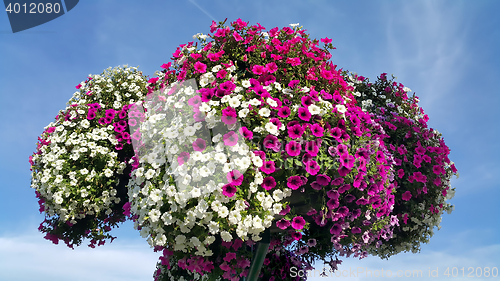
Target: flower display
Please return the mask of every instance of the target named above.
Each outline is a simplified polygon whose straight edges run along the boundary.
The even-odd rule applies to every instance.
[[[39,228],[53,243],[63,240],[70,248],[89,238],[91,247],[104,244],[106,239],[115,239],[108,232],[120,222],[131,219],[135,227],[154,250],[162,253],[153,276],[155,280],[237,281],[250,276],[264,280],[306,280],[306,276],[290,273],[309,270],[316,261],[323,261],[334,272],[344,257],[364,258],[371,254],[386,258],[403,251],[417,251],[432,235],[444,211],[451,212],[454,207],[447,202],[456,192],[450,185],[450,179],[457,171],[441,134],[427,125],[428,118],[409,89],[382,74],[374,84],[362,76],[339,69],[331,61],[332,39],[312,39],[297,23],[288,27],[267,29],[258,24],[252,25],[239,19],[226,26],[226,22],[212,22],[209,34],[196,34],[193,41],[179,46],[155,77],[148,79],[134,67],[116,68],[91,76],[77,86],[78,90],[68,104],[45,129],[30,160],[32,171],[32,184],[46,218]],[[262,271],[255,259],[256,252],[261,253]]]
[[[340,255],[367,256],[367,246],[388,239],[392,236],[391,212],[394,202],[394,186],[389,182],[392,160],[390,154],[378,132],[381,126],[357,105],[341,72],[329,61],[331,45],[327,39],[323,41],[324,47],[320,48],[318,40],[311,40],[300,27],[274,28],[265,33],[260,25],[250,26],[239,19],[228,26],[213,24],[209,42],[207,35],[197,35],[200,45],[192,43],[180,46],[174,54],[175,64],[165,64],[155,83],[156,92],[144,102],[145,121],[138,126],[141,139],[138,144],[139,166],[133,171],[129,186],[131,212],[137,214],[136,226],[152,247],[167,250],[170,254],[166,267],[176,264],[185,270],[188,266],[183,260],[190,259],[209,266],[196,269],[198,273],[219,276],[232,280],[245,272],[246,263],[231,263],[231,270],[237,271],[228,275],[219,257],[229,254],[222,247],[211,246],[218,237],[228,243],[235,239],[257,242],[265,228],[275,227],[280,230],[272,235],[292,248],[303,248],[309,240],[319,238],[324,247],[311,247],[302,257],[312,259],[325,259]],[[311,209],[302,211],[290,204],[290,197],[308,203]]]
[[[400,83],[388,78],[386,73],[381,74],[373,84],[367,78],[353,74],[345,74],[346,79],[354,89],[354,94],[364,110],[370,113],[373,119],[382,125],[385,133],[384,140],[393,156],[395,162],[393,168],[396,173],[393,180],[397,192],[393,214],[397,215],[399,221],[398,225],[394,230],[394,237],[387,242],[378,245],[369,252],[385,258],[403,251],[419,252],[421,243],[427,243],[432,235],[435,227],[440,228],[441,215],[445,212],[451,213],[453,206],[446,202],[454,196],[455,189],[450,187],[450,179],[458,170],[448,157],[450,150],[446,145],[441,134],[427,125],[429,118],[418,104],[419,99],[415,94],[408,96],[411,90]]]
[[[78,90],[69,101],[67,107],[56,116],[55,120],[47,126],[39,139],[37,150],[30,158],[32,174],[32,185],[39,199],[40,211],[45,213],[46,219],[38,229],[46,234],[45,238],[57,244],[62,239],[70,248],[80,244],[84,238],[90,239],[90,247],[104,244],[106,239],[114,239],[108,232],[125,218],[122,207],[128,200],[126,186],[131,168],[127,161],[134,156],[127,121],[127,111],[129,104],[143,98],[146,93],[146,78],[135,67],[117,67],[106,71],[99,75],[90,75],[87,80],[75,86]]]

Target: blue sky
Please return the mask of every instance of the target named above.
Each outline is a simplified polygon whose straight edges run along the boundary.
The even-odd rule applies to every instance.
[[[313,277],[308,280],[373,280],[363,273],[372,269],[372,276],[388,270],[394,275],[400,270],[423,270],[422,280],[448,280],[444,274],[446,269],[465,267],[466,276],[470,267],[500,267],[500,226],[499,211],[500,185],[495,178],[500,172],[498,140],[500,136],[499,86],[500,68],[500,1],[462,1],[301,1],[126,1],[122,0],[88,1],[81,2],[66,15],[35,28],[12,34],[6,12],[0,13],[0,180],[0,280],[136,280],[151,280],[157,256],[128,222],[114,233],[120,238],[110,245],[94,249],[82,247],[72,250],[45,240],[36,230],[43,217],[39,214],[34,192],[30,187],[29,157],[36,148],[37,137],[71,97],[77,84],[84,80],[88,74],[99,74],[106,68],[126,64],[137,67],[150,77],[168,61],[177,46],[192,40],[192,35],[201,32],[207,34],[211,21],[242,19],[252,24],[259,23],[269,29],[299,22],[313,38],[329,37],[336,48],[332,53],[333,62],[343,68],[374,79],[383,72],[398,76],[397,80],[415,91],[430,119],[429,124],[443,134],[460,174],[451,184],[458,190],[452,202],[456,209],[451,215],[444,214],[442,227],[419,254],[400,254],[387,261],[372,257],[363,260],[346,259],[340,269],[349,271],[348,277]],[[429,271],[438,269],[437,277],[427,278]],[[457,277],[452,280],[472,280],[465,277]],[[363,272],[352,275],[351,270]]]

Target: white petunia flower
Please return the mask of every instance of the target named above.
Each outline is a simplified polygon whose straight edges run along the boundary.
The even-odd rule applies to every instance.
[[[264,117],[269,117],[271,112],[268,108],[261,108],[259,111],[259,115],[263,116]]]

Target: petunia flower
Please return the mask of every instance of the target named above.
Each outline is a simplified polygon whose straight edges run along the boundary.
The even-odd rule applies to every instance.
[[[275,177],[269,176],[265,178],[264,179],[262,185],[262,186],[264,189],[269,191],[270,190],[276,186],[276,182],[274,178]]]
[[[295,190],[302,186],[302,181],[300,176],[290,176],[287,180],[287,185],[290,189]]]
[[[269,161],[265,161],[262,167],[260,167],[260,170],[265,173],[267,174],[271,174],[276,170],[275,166],[275,162],[271,160]]]
[[[302,216],[297,216],[292,219],[292,223],[291,224],[293,229],[299,230],[303,229],[306,223],[306,222]]]
[[[297,156],[299,155],[301,151],[301,147],[300,143],[299,143],[295,141],[290,141],[285,147],[287,154],[293,157],[293,156]]]
[[[238,140],[238,134],[233,131],[231,131],[223,135],[223,140],[225,145],[228,146],[233,146],[237,144]]]

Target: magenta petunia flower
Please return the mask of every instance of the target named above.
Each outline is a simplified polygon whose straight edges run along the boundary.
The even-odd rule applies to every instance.
[[[396,172],[398,173],[398,177],[401,178],[405,175],[403,174],[405,174],[403,169],[400,169]]]
[[[319,184],[323,186],[327,186],[330,183],[331,179],[329,176],[322,174],[320,174],[316,176],[316,180]]]
[[[339,223],[335,223],[337,224],[334,224],[330,230],[330,233],[333,235],[340,235],[341,231],[342,233],[342,228],[340,224]]]
[[[97,117],[96,116],[95,110],[89,110],[87,116],[87,118],[88,120],[92,120]]]
[[[301,147],[300,143],[299,143],[295,141],[290,141],[285,147],[287,153],[291,156],[297,156],[299,155],[301,151]]]
[[[291,111],[289,107],[288,106],[284,106],[278,109],[278,116],[282,118],[286,118],[290,115]]]
[[[237,144],[238,140],[238,134],[233,131],[231,131],[223,135],[223,140],[225,145],[228,146],[233,146]]]
[[[295,57],[297,58],[287,58],[286,63],[293,65],[291,66],[296,66],[301,64],[301,61],[299,57]]]
[[[178,164],[181,165],[182,165],[189,160],[190,156],[190,154],[188,152],[184,151],[185,152],[181,152],[177,158]]]
[[[292,219],[292,224],[291,222],[292,228],[293,228],[297,230],[301,230],[305,226],[306,222],[302,216],[297,216]]]
[[[233,108],[229,106],[222,110],[222,115],[221,120],[227,125],[231,125],[235,123],[236,123],[237,119],[236,118],[237,115],[235,109],[233,109]]]
[[[245,127],[241,127],[239,130],[239,132],[244,138],[249,139],[253,139],[253,132],[247,129],[249,128]]]
[[[290,212],[291,208],[288,204],[285,208],[280,211],[279,215],[280,215],[284,216]]]
[[[266,67],[259,65],[254,65],[252,68],[252,72],[257,75],[261,75],[267,72],[267,71]]]
[[[201,104],[202,101],[200,95],[199,97],[198,95],[193,97],[188,100],[188,105],[192,106],[193,107],[198,108]]]
[[[319,124],[313,124],[310,128],[313,135],[317,137],[322,137],[324,134],[324,128]]]
[[[339,213],[342,217],[343,215],[343,217],[348,215],[349,213],[349,209],[345,206],[340,206],[342,207],[338,208],[337,213]]]
[[[299,232],[293,232],[291,235],[293,239],[297,241],[300,240],[302,238],[302,234]]]
[[[302,184],[302,181],[300,176],[290,176],[287,180],[287,185],[290,189],[295,190],[299,188]]]
[[[362,232],[361,229],[362,228],[357,227],[353,227],[351,230],[352,233],[354,234],[358,234]]]
[[[272,73],[276,72],[278,69],[278,65],[277,67],[276,63],[272,62],[267,64],[266,63],[266,68],[267,72]]]
[[[327,193],[327,197],[331,199],[335,199],[335,200],[339,198],[340,195],[338,191],[336,190],[329,190]]]
[[[302,106],[306,107],[306,108],[314,103],[313,102],[313,101],[311,97],[309,96],[302,96],[301,98],[301,102]]]
[[[304,132],[304,130],[301,125],[297,124],[295,125],[294,125],[289,128],[288,129],[289,137],[293,139],[296,139],[301,137]]]
[[[200,151],[200,152],[206,149],[206,142],[205,140],[201,138],[197,138],[192,144],[193,149],[196,151]]]
[[[315,175],[319,172],[320,168],[320,167],[316,161],[312,160],[306,163],[306,170],[309,174],[314,175]]]
[[[402,199],[405,201],[409,201],[411,199],[412,195],[410,191],[406,191],[406,192],[402,194]]]
[[[286,219],[283,218],[281,219],[276,222],[276,226],[281,229],[283,230],[289,227],[290,225],[290,221]]]
[[[322,189],[322,185],[321,185],[317,182],[315,181],[311,183],[311,188],[313,188],[315,190],[320,190]]]
[[[273,135],[269,135],[264,138],[263,143],[265,148],[272,149],[275,151],[279,151],[281,143],[279,142],[277,137]]]
[[[307,108],[302,107],[298,109],[298,115],[301,120],[305,121],[309,121],[311,117],[311,114]]]
[[[237,170],[232,170],[226,174],[226,177],[229,184],[236,186],[238,186],[242,184],[244,177],[242,173]]]
[[[339,201],[336,199],[332,199],[334,198],[327,200],[327,207],[331,210],[335,210],[339,205]]]
[[[292,88],[292,89],[296,87],[300,82],[300,80],[291,80],[288,85],[288,87]]]
[[[224,195],[228,197],[233,197],[237,191],[237,187],[233,185],[228,183],[222,187],[223,193],[222,191],[223,195]]]
[[[263,188],[269,191],[270,190],[276,186],[276,182],[274,178],[275,177],[269,176],[265,178],[264,179],[262,185]]]
[[[339,193],[343,193],[347,191],[351,188],[351,185],[349,184],[345,184],[341,186],[338,190]]]
[[[230,81],[226,81],[220,84],[219,87],[222,90],[227,91],[225,92],[230,92],[234,90],[236,87],[236,86],[233,82],[229,80]]]
[[[316,142],[317,141],[307,141],[305,145],[305,151],[311,155],[312,157],[317,156],[317,155],[319,151],[319,147]]]
[[[260,167],[260,170],[265,173],[267,174],[271,174],[276,170],[274,161],[270,160],[271,161],[265,161],[262,167]]]
[[[105,117],[107,118],[114,119],[116,113],[114,109],[107,109],[105,112]]]
[[[346,153],[340,155],[340,164],[348,169],[354,168],[353,167],[355,162],[355,158],[353,156]]]
[[[205,73],[207,68],[206,64],[202,63],[198,61],[194,64],[194,68],[197,74],[198,73]]]

